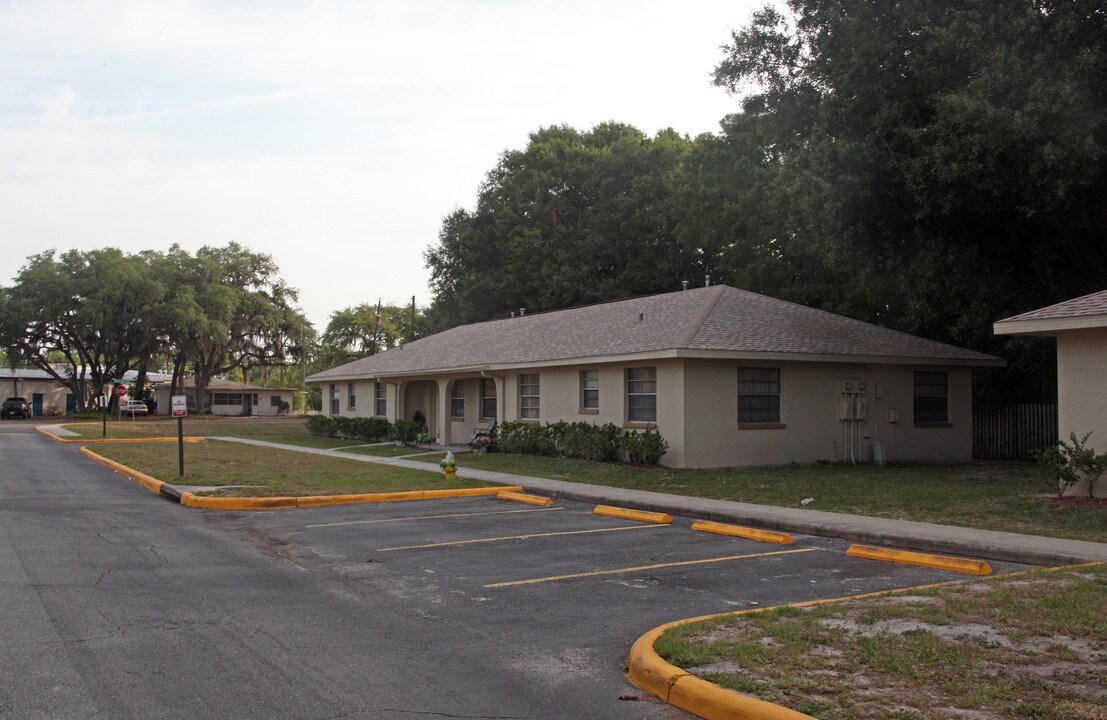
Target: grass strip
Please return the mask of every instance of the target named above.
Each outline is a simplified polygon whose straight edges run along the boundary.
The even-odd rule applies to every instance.
[[[247,485],[251,487],[220,490],[213,494],[226,497],[327,495],[448,489],[461,487],[457,481],[447,482],[440,473],[315,455],[232,443],[209,442],[185,447],[185,477],[178,478],[178,450],[176,444],[106,445],[96,447],[99,454],[166,482],[183,485],[206,486]],[[466,480],[464,487],[494,487],[495,484]]]
[[[831,463],[740,468],[698,469],[675,469],[512,454],[489,453],[458,456],[459,466],[608,486],[787,507],[794,507],[1056,537],[1107,542],[1107,505],[1074,498],[1059,501],[1046,490],[1035,463],[981,462],[958,464],[892,464],[884,466]],[[436,464],[442,455],[431,455],[413,459]],[[805,498],[814,500],[803,506]]]
[[[668,662],[712,682],[826,720],[899,719],[987,717],[996,719],[1105,720],[1107,691],[1107,564],[1017,574],[804,608],[784,607],[756,613],[723,616],[670,629],[655,643],[655,650]]]

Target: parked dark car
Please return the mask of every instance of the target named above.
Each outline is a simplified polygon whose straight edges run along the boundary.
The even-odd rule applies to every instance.
[[[19,397],[5,399],[0,410],[0,419],[19,418],[27,418],[31,417],[32,411],[25,398]]]

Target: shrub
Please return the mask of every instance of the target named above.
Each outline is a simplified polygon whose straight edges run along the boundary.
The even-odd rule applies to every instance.
[[[622,433],[618,427],[611,423],[600,426],[586,422],[556,422],[548,425],[551,442],[560,456],[599,461],[610,461],[615,459],[619,451]]]
[[[1107,454],[1096,454],[1093,448],[1086,447],[1086,443],[1092,432],[1087,433],[1079,439],[1074,432],[1070,432],[1071,445],[1060,439],[1056,447],[1043,450],[1037,454],[1037,460],[1046,470],[1046,481],[1060,498],[1082,479],[1087,481],[1089,497],[1094,497],[1094,488],[1098,480],[1107,470]]]
[[[364,417],[350,418],[350,437],[375,442],[392,437],[392,424],[382,418],[373,417],[369,418]]]
[[[306,424],[307,429],[311,435],[326,437],[335,437],[335,427],[330,417],[322,415],[313,415],[308,417]]]
[[[640,432],[629,431],[624,434],[623,442],[627,455],[628,461],[632,463],[654,465],[659,463],[660,459],[668,450],[668,444],[656,429],[651,428]]]
[[[421,424],[413,420],[397,419],[392,425],[392,429],[391,438],[405,445],[415,445],[423,427]]]
[[[549,427],[534,423],[527,423],[507,421],[498,425],[496,432],[496,446],[502,452],[538,455],[556,455],[557,451]]]

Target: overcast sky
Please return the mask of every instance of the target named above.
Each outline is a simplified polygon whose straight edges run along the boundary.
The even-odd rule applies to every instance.
[[[188,0],[56,2],[0,0],[0,284],[8,284],[29,255],[45,250],[115,246],[131,251],[235,242],[272,254],[288,284],[300,289],[302,308],[321,332],[332,311],[363,302],[430,303],[422,251],[436,240],[442,219],[456,207],[473,208],[479,183],[504,149],[523,148],[531,131],[562,122],[584,130],[608,119],[629,123],[651,134],[668,126],[690,135],[717,131],[720,118],[737,108],[737,100],[709,83],[731,31],[745,24],[761,0],[599,1],[421,0],[417,2],[193,2]]]

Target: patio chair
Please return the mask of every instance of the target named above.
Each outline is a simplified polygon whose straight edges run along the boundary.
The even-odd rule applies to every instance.
[[[468,443],[470,447],[474,447],[479,439],[485,437],[491,438],[495,430],[496,426],[497,420],[493,418],[486,427],[478,427],[473,430]]]

